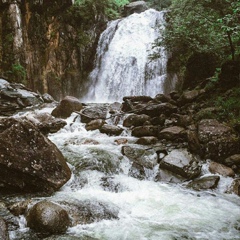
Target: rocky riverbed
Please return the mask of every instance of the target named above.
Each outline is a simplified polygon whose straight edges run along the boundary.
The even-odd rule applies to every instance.
[[[150,219],[161,225],[159,213],[154,213],[154,208],[163,213],[162,217],[172,221],[180,235],[165,225],[165,232],[156,227],[152,234],[137,228],[137,224],[130,221],[136,231],[141,232],[142,239],[168,239],[174,236],[189,239],[209,239],[215,235],[215,239],[232,239],[239,234],[239,206],[240,162],[239,133],[228,125],[213,118],[203,118],[203,111],[218,111],[214,108],[205,108],[199,103],[206,93],[204,89],[183,92],[180,96],[176,91],[167,95],[159,94],[153,98],[146,96],[123,97],[123,103],[103,104],[85,104],[73,97],[66,97],[58,104],[50,97],[31,92],[23,86],[17,86],[1,79],[0,86],[1,105],[0,134],[0,168],[1,176],[0,185],[1,189],[0,232],[1,239],[39,239],[97,239],[130,239],[141,239],[127,227],[127,218],[136,219],[143,228],[142,217],[153,227]],[[200,199],[199,203],[212,211],[208,219],[195,204]],[[127,238],[123,238],[124,234],[117,230],[116,222],[126,229]],[[193,222],[199,217],[199,221],[190,227],[184,216],[192,217]],[[143,214],[134,212],[134,207],[142,202]],[[106,233],[108,223],[120,234]],[[173,198],[179,197],[179,201],[169,205],[171,193]],[[218,226],[213,225],[219,216],[223,217]],[[215,203],[222,202],[218,213]],[[182,215],[183,225],[176,219]],[[101,232],[93,229],[94,223]],[[184,209],[189,203],[192,209]],[[172,215],[166,214],[167,211],[172,211]],[[158,198],[165,192],[164,198]],[[230,226],[230,231],[223,229]],[[151,215],[148,219],[148,210]],[[223,220],[230,218],[229,222]],[[57,234],[57,238],[52,237]]]

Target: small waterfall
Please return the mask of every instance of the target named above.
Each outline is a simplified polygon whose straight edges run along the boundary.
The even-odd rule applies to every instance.
[[[159,12],[153,9],[150,9],[140,14],[132,14],[126,18],[113,21],[109,23],[107,28],[102,34],[99,40],[97,52],[96,64],[95,68],[91,73],[89,77],[90,84],[88,94],[84,100],[91,102],[103,102],[122,101],[122,97],[132,95],[144,95],[155,96],[156,94],[164,92],[164,83],[167,78],[166,66],[167,62],[167,53],[163,48],[159,48],[161,58],[153,61],[149,61],[149,54],[153,54],[152,44],[156,38],[160,37],[157,27],[164,26],[164,12]]]

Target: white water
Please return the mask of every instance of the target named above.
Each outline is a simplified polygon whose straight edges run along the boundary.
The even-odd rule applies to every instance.
[[[167,52],[162,48],[157,49],[162,57],[154,61],[149,61],[149,54],[153,54],[152,45],[156,38],[160,37],[157,27],[159,26],[164,27],[164,12],[160,12],[150,9],[140,14],[133,14],[123,19],[113,21],[109,23],[107,28],[102,34],[98,44],[96,64],[95,68],[90,75],[89,79],[90,83],[88,95],[83,100],[90,102],[107,102],[122,101],[122,97],[132,95],[148,95],[154,97],[156,94],[164,92],[164,83],[167,77],[166,69],[167,59]]]
[[[213,191],[209,191],[197,192],[187,189],[180,185],[167,184],[148,180],[139,180],[128,176],[128,172],[131,165],[128,159],[121,156],[121,147],[113,141],[120,138],[127,138],[130,145],[135,141],[135,138],[127,136],[126,131],[123,136],[115,137],[109,137],[105,134],[101,134],[98,130],[87,132],[84,127],[79,121],[73,124],[67,126],[57,133],[50,136],[50,139],[62,150],[64,154],[73,164],[73,169],[78,166],[78,161],[94,158],[97,164],[101,159],[100,155],[91,153],[92,150],[107,150],[112,157],[111,158],[118,166],[117,170],[108,172],[93,170],[84,170],[79,174],[73,175],[71,180],[58,192],[53,196],[53,200],[65,200],[70,201],[74,199],[83,200],[87,200],[93,202],[105,202],[110,208],[117,208],[119,212],[117,220],[104,220],[90,224],[78,225],[68,229],[67,234],[79,237],[86,235],[102,240],[153,240],[194,239],[207,240],[240,239],[239,235],[240,219],[240,209],[239,198],[235,195],[225,194],[226,187],[230,184],[230,178],[221,178],[219,188]],[[102,185],[102,177],[106,176],[111,177],[112,184],[117,186],[118,192],[105,189]],[[94,140],[100,143],[97,145],[83,143],[87,140]],[[203,174],[208,174],[207,165],[203,169]],[[68,119],[70,123],[75,115]]]

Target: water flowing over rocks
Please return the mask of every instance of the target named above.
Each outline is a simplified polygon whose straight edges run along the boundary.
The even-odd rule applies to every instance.
[[[45,136],[38,132],[31,122],[25,120],[10,118],[1,119],[0,124],[0,158],[1,186],[10,190],[35,191],[45,191],[50,192],[58,189],[69,180],[71,173],[62,154],[53,143],[48,140]]]
[[[5,220],[0,217],[0,239],[3,240],[9,240],[8,231],[7,226]]]

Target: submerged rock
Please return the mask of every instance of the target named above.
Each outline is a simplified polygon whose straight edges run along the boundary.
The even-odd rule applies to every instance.
[[[50,192],[58,189],[70,179],[71,172],[62,154],[53,143],[37,130],[31,122],[25,120],[10,118],[0,119],[0,174],[1,178],[0,180],[1,186],[9,190],[26,191],[32,192],[41,191],[45,191]]]
[[[29,211],[26,217],[27,221],[27,225],[32,229],[38,232],[45,233],[60,233],[65,232],[70,225],[70,219],[68,215],[67,211],[60,206],[54,203],[47,201],[41,201],[43,202],[39,202],[32,207]]]

